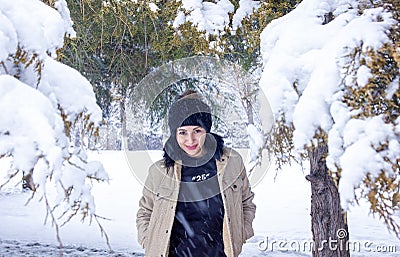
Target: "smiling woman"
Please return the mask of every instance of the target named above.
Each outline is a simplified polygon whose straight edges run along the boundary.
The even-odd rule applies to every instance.
[[[176,136],[178,144],[190,157],[194,157],[201,156],[206,135],[206,133],[205,129],[199,126],[182,126],[184,127],[179,127],[177,130],[177,136]]]
[[[182,256],[227,257],[237,257],[241,252],[243,243],[254,234],[252,224],[255,214],[254,196],[249,183],[241,156],[235,151],[225,147],[223,138],[216,134],[210,132],[212,125],[212,117],[210,107],[202,101],[197,93],[189,91],[171,106],[168,116],[168,125],[170,129],[170,137],[164,145],[164,158],[151,166],[145,184],[137,215],[138,240],[145,250],[147,256],[161,256],[178,257]]]

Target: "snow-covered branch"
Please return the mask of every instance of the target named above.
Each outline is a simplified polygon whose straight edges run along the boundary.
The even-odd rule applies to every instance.
[[[83,134],[93,134],[101,123],[102,115],[90,83],[77,71],[55,60],[58,50],[63,47],[65,35],[74,36],[74,31],[65,0],[55,1],[53,8],[38,0],[0,0],[0,70],[0,157],[11,157],[12,161],[9,168],[10,177],[20,171],[28,181],[28,187],[33,190],[36,196],[46,201],[48,213],[52,218],[56,207],[63,207],[65,211],[77,214],[76,209],[85,216],[95,215],[95,206],[91,190],[91,179],[108,182],[108,176],[101,163],[89,161],[83,146],[76,146],[72,141],[69,133],[79,119],[84,123]],[[53,185],[58,191],[57,199],[51,203],[47,189]]]
[[[326,159],[328,168],[340,178],[339,189],[343,208],[347,209],[354,198],[356,188],[364,188],[367,176],[374,181],[384,172],[386,177],[391,178],[398,176],[400,155],[400,137],[398,123],[398,103],[394,94],[399,88],[399,64],[392,58],[394,45],[389,31],[397,22],[389,11],[382,6],[374,6],[358,1],[331,1],[303,0],[295,10],[285,16],[270,23],[261,35],[261,47],[263,55],[264,69],[260,84],[271,104],[278,126],[293,127],[293,152],[299,156],[306,149],[318,145],[321,140],[328,144],[328,155]],[[399,181],[393,180],[394,186]],[[332,19],[326,20],[328,14]],[[285,123],[280,122],[284,116]]]

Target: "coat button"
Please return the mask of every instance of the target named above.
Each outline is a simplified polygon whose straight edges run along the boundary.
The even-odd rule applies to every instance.
[[[168,233],[168,230],[166,230],[166,233]]]

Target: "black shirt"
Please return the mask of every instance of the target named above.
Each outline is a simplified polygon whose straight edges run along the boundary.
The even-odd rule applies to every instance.
[[[224,209],[217,177],[217,171],[215,159],[213,158],[206,163],[197,167],[182,166],[181,177],[181,183],[175,217],[170,240],[170,245],[169,256],[174,257],[225,257],[222,233],[223,225]]]

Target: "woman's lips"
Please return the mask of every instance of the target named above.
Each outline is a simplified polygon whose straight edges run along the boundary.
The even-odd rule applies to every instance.
[[[197,145],[193,145],[195,146],[187,146],[185,147],[189,150],[195,150],[197,147]]]

